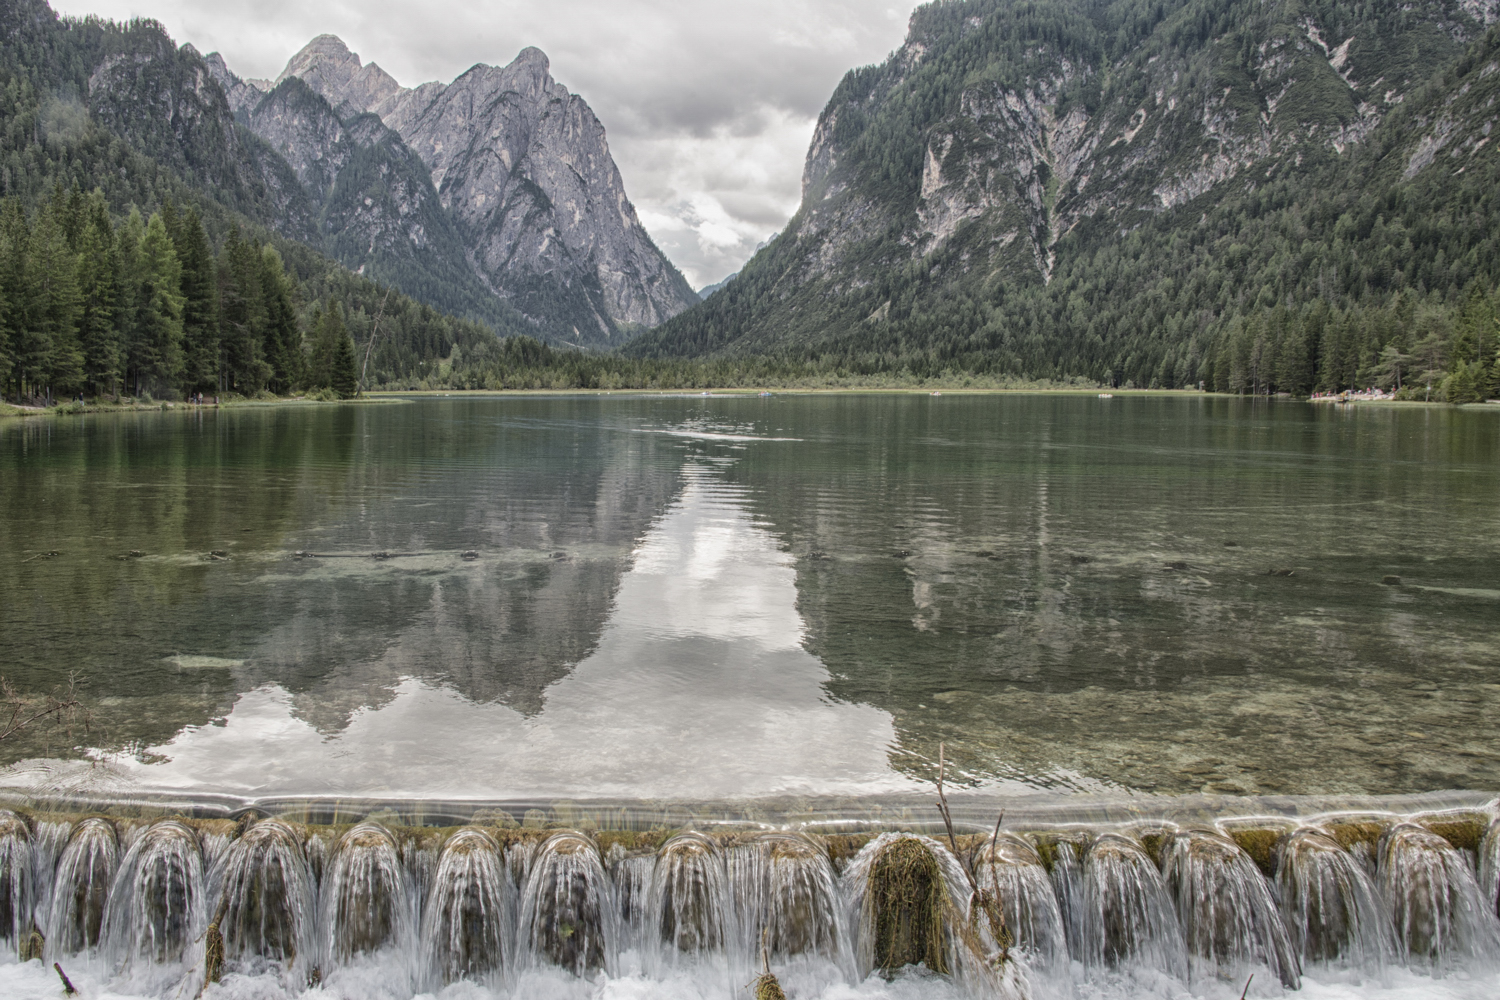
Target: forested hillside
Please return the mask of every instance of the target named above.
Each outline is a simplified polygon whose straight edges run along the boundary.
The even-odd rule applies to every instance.
[[[1500,36],[1494,3],[1432,0],[1400,5],[1317,0],[964,0],[919,8],[905,45],[882,65],[849,72],[822,114],[806,163],[803,204],[784,232],[709,300],[626,347],[635,357],[773,358],[822,371],[1095,380],[1103,384],[1296,393],[1421,382],[1462,401],[1497,391],[1494,288],[1500,273],[1500,160],[1490,133],[1500,122]]]
[[[0,385],[10,398],[60,398],[84,392],[175,398],[194,391],[248,394],[334,387],[330,360],[344,349],[345,331],[361,339],[359,362],[378,315],[380,325],[365,384],[419,384],[454,354],[481,354],[497,338],[486,325],[454,318],[346,270],[307,246],[272,231],[271,222],[310,239],[317,224],[291,170],[267,145],[233,122],[222,93],[193,52],[177,50],[157,24],[59,20],[43,3],[13,0],[0,7],[0,346]],[[108,74],[110,87],[90,86],[90,75]]]

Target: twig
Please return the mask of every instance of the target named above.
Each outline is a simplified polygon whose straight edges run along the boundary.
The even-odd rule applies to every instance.
[[[372,326],[371,335],[362,367],[359,382],[357,386],[357,395],[362,394],[369,361],[378,332],[378,326],[391,290],[393,286],[388,286]]]
[[[1254,977],[1253,972],[1247,980],[1244,988],[1242,992],[1240,1000],[1246,1000],[1250,984]]]
[[[81,702],[75,697],[76,675],[70,674],[66,697],[60,697],[54,693],[47,695],[38,709],[33,698],[19,694],[7,678],[0,676],[0,703],[10,707],[10,717],[0,727],[0,741],[10,738],[33,723],[49,717],[55,717],[68,724],[70,735],[72,721],[81,708]],[[88,716],[84,712],[82,720],[87,732]]]
[[[76,995],[78,991],[76,989],[62,969],[59,963],[54,962],[54,968],[60,978],[66,995]]]
[[[950,812],[947,802],[943,784],[945,768],[945,743],[940,742],[939,772],[937,779],[938,804],[940,812],[944,821],[951,847],[956,857],[959,852]]]

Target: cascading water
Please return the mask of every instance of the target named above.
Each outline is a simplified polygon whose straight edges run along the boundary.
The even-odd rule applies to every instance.
[[[1020,837],[1010,833],[1000,833],[981,848],[974,864],[975,881],[981,898],[988,906],[998,902],[1009,941],[1003,943],[1014,947],[1027,955],[1036,967],[1056,967],[1069,961],[1068,945],[1057,895],[1035,847]]]
[[[513,905],[514,886],[500,846],[488,832],[467,827],[452,834],[443,845],[425,907],[421,936],[432,979],[442,985],[464,979],[486,981],[497,975],[505,959],[507,934]]]
[[[1187,967],[1183,938],[1177,914],[1157,866],[1136,842],[1119,834],[1101,834],[1089,848],[1084,865],[1084,961],[1091,965],[1146,967],[1179,978],[1186,977]]]
[[[46,962],[60,959],[70,973],[107,977],[113,989],[159,997],[192,996],[214,973],[271,976],[268,996],[296,997],[318,978],[333,997],[401,997],[458,983],[465,996],[579,996],[606,977],[655,977],[706,996],[735,996],[766,962],[793,996],[830,996],[872,974],[904,980],[914,964],[974,996],[1010,998],[1085,995],[1140,991],[1237,995],[1251,971],[1260,996],[1307,965],[1310,977],[1383,983],[1398,960],[1439,974],[1482,971],[1500,952],[1500,923],[1466,853],[1432,829],[1478,847],[1485,887],[1491,886],[1496,835],[1481,825],[1396,823],[1379,839],[1377,879],[1329,831],[1364,844],[1375,841],[1372,825],[1275,827],[1259,834],[1270,879],[1235,842],[1214,831],[1156,827],[1140,837],[1114,832],[966,835],[957,854],[929,836],[890,832],[853,841],[787,831],[677,834],[654,853],[627,850],[625,836],[603,857],[591,833],[463,827],[439,840],[417,829],[394,830],[370,821],[346,828],[295,825],[273,819],[241,824],[236,837],[222,821],[46,821],[0,812],[0,872],[13,949],[36,958],[43,938],[19,939],[36,913],[47,933]],[[861,846],[837,875],[833,856]],[[308,855],[322,856],[323,878],[316,880]],[[1141,843],[1158,849],[1160,870]],[[222,970],[209,957],[217,940]]]
[[[756,837],[729,852],[730,880],[735,892],[735,907],[745,939],[743,947],[752,957],[764,949],[772,961],[817,955],[839,964],[847,959],[848,949],[836,879],[826,848],[804,835],[774,832]]]
[[[646,934],[657,933],[663,945],[667,964],[676,966],[681,956],[696,956],[722,949],[731,936],[728,873],[723,853],[715,841],[699,833],[687,832],[672,838],[663,845],[656,858],[646,905]]]
[[[620,922],[622,947],[641,948],[646,941],[646,922],[656,855],[642,853],[630,854],[617,844],[612,850],[609,862],[609,869],[615,889],[617,911]]]
[[[1482,898],[1487,904],[1491,912],[1500,917],[1500,821],[1494,821],[1488,827],[1479,847],[1480,873],[1480,883]]]
[[[292,828],[276,820],[269,819],[257,823],[231,844],[212,880],[214,894],[220,901],[212,922],[222,937],[226,966],[250,972],[261,971],[271,962],[306,971],[313,967],[317,948],[316,925],[316,888],[300,840]]]
[[[1162,867],[1168,888],[1175,899],[1180,924],[1186,933],[1190,975],[1194,980],[1212,978],[1240,980],[1260,969],[1266,969],[1288,989],[1298,989],[1301,971],[1268,883],[1251,858],[1232,840],[1215,832],[1191,830],[1172,834],[1162,846]]]
[[[584,977],[610,966],[618,945],[618,912],[597,845],[585,834],[569,831],[551,835],[540,847],[533,860],[522,896],[519,940],[522,951],[531,964],[549,963]]]
[[[1374,972],[1386,964],[1393,953],[1390,924],[1383,915],[1374,885],[1363,867],[1328,834],[1311,828],[1299,828],[1278,844],[1276,883],[1280,897],[1282,915],[1294,951],[1304,965],[1314,963]]]
[[[204,863],[198,835],[190,828],[174,820],[156,823],[135,839],[122,860],[109,895],[103,931],[109,952],[125,964],[178,963],[204,932],[206,925]]]
[[[34,905],[33,857],[31,832],[25,821],[13,811],[0,810],[0,944],[18,949],[32,931],[32,916]]]
[[[1080,960],[1089,953],[1086,914],[1084,859],[1087,855],[1090,839],[1087,835],[1071,833],[1066,835],[1048,838],[1039,845],[1046,850],[1049,878],[1052,884],[1063,926],[1069,956]]]
[[[1378,848],[1379,886],[1393,919],[1396,949],[1405,962],[1442,971],[1469,960],[1495,960],[1500,954],[1500,926],[1492,906],[1483,900],[1473,871],[1468,861],[1446,840],[1415,824],[1401,823],[1384,832]]]
[[[385,828],[375,823],[361,823],[343,835],[325,868],[321,890],[320,922],[326,947],[326,960],[331,968],[347,965],[360,957],[387,949],[401,961],[409,980],[416,974],[409,960],[414,955],[415,919],[407,871],[402,864],[396,842]]]
[[[95,950],[100,942],[107,901],[119,860],[119,844],[116,828],[109,820],[95,817],[83,820],[75,826],[57,863],[46,935],[48,955],[68,955]]]

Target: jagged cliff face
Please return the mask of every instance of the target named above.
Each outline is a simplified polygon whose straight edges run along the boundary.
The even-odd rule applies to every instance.
[[[1049,279],[1057,241],[1082,222],[1112,218],[1128,228],[1131,214],[1175,208],[1262,168],[1317,151],[1344,152],[1361,141],[1433,71],[1435,59],[1446,58],[1500,13],[1491,1],[1411,3],[1403,30],[1396,34],[1346,16],[1324,25],[1295,3],[1258,4],[1253,31],[1215,34],[1216,23],[1205,15],[1202,32],[1157,33],[1112,60],[1087,51],[1092,45],[1033,44],[1013,63],[962,88],[955,112],[929,123],[915,197],[897,218],[915,259],[945,247],[964,226],[986,230],[983,264],[1016,280]],[[869,114],[868,104],[896,97],[919,82],[924,66],[957,48],[982,49],[978,36],[1007,14],[1006,4],[974,4],[975,13],[958,39],[935,37],[915,18],[912,35],[888,65],[888,79],[876,94],[851,93],[825,110],[804,168],[804,214],[820,234],[829,227],[819,217],[831,213],[845,220],[865,163],[850,158],[837,137],[840,114]],[[859,252],[860,226],[831,235],[818,254],[818,268],[826,273]],[[1081,3],[1072,10],[1080,42],[1099,32]],[[892,205],[877,197],[860,214]]]
[[[690,286],[655,246],[639,221],[608,149],[605,131],[586,103],[550,77],[546,55],[530,47],[506,67],[478,65],[451,83],[404,89],[374,63],[365,65],[335,37],[324,34],[294,56],[269,95],[233,76],[219,60],[220,84],[250,128],[284,155],[316,202],[326,201],[355,150],[382,144],[392,161],[420,163],[459,242],[470,278],[530,320],[539,334],[583,347],[620,343],[640,328],[654,326],[698,301]],[[430,218],[427,190],[403,169],[385,169],[393,187],[381,220]],[[362,245],[380,246],[382,237],[364,224],[351,233],[340,228],[343,219],[360,216],[356,203],[350,212],[324,212],[323,223],[349,266],[363,263],[343,256]],[[369,143],[353,141],[353,120],[381,122]]]
[[[648,354],[743,353],[789,343],[802,347],[840,336],[848,343],[892,317],[892,309],[957,285],[990,302],[1003,298],[1004,289],[1049,284],[1060,265],[1177,211],[1189,225],[1216,199],[1294,176],[1306,166],[1349,157],[1371,141],[1384,121],[1500,16],[1496,0],[1419,0],[1399,6],[1332,2],[1315,7],[1293,0],[1174,0],[1150,6],[1110,0],[972,0],[919,7],[904,45],[883,64],[850,72],[821,115],[804,165],[802,207],[779,238],[745,267],[734,296],[665,329],[634,348]],[[1415,171],[1461,130],[1478,143],[1484,122],[1455,114],[1449,125],[1433,121],[1430,141],[1410,156]]]

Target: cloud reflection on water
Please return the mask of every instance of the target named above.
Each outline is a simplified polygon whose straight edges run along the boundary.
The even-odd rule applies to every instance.
[[[505,705],[476,703],[423,680],[404,678],[387,704],[359,709],[342,732],[326,736],[293,714],[293,697],[278,685],[263,685],[242,695],[222,726],[192,727],[151,752],[169,759],[151,765],[129,760],[121,764],[141,786],[251,794],[367,794],[517,797],[549,795],[718,798],[794,793],[864,794],[913,788],[915,783],[892,770],[887,756],[896,735],[889,713],[871,706],[833,701],[824,692],[828,670],[801,647],[805,627],[797,612],[794,561],[749,514],[742,491],[722,484],[708,466],[689,464],[682,494],[637,548],[595,651],[546,691],[543,710],[530,718]]]

